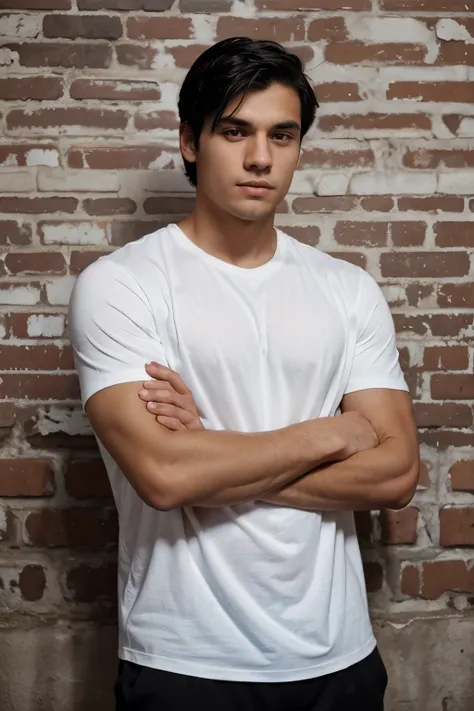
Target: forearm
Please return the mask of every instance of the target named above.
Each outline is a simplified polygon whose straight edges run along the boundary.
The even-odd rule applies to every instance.
[[[322,466],[301,477],[288,485],[267,495],[262,499],[268,503],[311,511],[368,510],[383,508],[402,508],[409,503],[413,495],[418,477],[419,461],[411,462],[400,450],[400,442],[396,439],[389,439],[373,449],[359,453],[343,461]]]
[[[315,467],[341,456],[341,439],[338,435],[334,418],[325,418],[320,420],[302,423],[274,431],[261,433],[245,433],[214,431],[173,433],[174,458],[168,474],[177,498],[176,505],[222,506],[259,498],[270,491],[286,485]]]

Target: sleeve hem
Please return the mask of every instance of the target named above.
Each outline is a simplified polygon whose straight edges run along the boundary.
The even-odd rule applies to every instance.
[[[372,378],[362,378],[356,379],[348,383],[344,392],[344,394],[348,394],[354,392],[371,389],[385,389],[409,392],[409,389],[405,381],[401,379],[393,380],[394,379],[379,378],[379,379],[371,377]]]
[[[129,369],[106,374],[99,374],[94,377],[89,374],[87,378],[87,386],[82,389],[82,400],[84,409],[89,398],[98,392],[111,386],[129,382],[142,382],[150,378],[144,368],[138,369]]]

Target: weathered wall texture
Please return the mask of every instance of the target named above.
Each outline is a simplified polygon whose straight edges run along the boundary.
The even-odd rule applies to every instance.
[[[297,238],[366,267],[382,285],[394,312],[403,363],[415,401],[424,465],[421,483],[413,504],[403,512],[360,518],[372,612],[391,675],[388,711],[465,711],[474,707],[474,514],[473,359],[474,259],[474,0],[0,0],[0,110],[1,116],[0,171],[0,367],[1,371],[0,548],[0,698],[3,711],[111,709],[110,685],[115,669],[114,601],[116,520],[107,482],[78,400],[78,387],[67,339],[65,313],[75,275],[99,256],[189,211],[193,193],[183,176],[177,146],[176,98],[179,84],[194,57],[215,40],[239,34],[281,41],[303,57],[322,104],[315,129],[307,139],[293,188],[279,214],[279,223]]]

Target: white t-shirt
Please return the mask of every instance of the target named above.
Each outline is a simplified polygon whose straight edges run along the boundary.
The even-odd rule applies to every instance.
[[[97,391],[119,383],[148,380],[144,365],[153,359],[179,372],[192,393],[209,429],[251,432],[271,430],[313,418],[337,415],[344,393],[372,388],[407,389],[398,360],[391,314],[375,280],[359,268],[300,243],[278,230],[277,250],[269,262],[251,270],[226,263],[198,248],[174,223],[98,260],[81,274],[74,289],[70,307],[70,330],[84,403]],[[268,682],[301,680],[341,670],[365,658],[376,645],[368,615],[363,572],[352,512],[314,513],[255,502],[217,508],[185,507],[162,513],[143,503],[99,441],[113,490],[120,519],[119,564],[119,656],[132,662],[172,672],[212,679]]]

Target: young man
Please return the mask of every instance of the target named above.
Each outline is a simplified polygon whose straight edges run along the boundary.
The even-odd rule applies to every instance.
[[[188,177],[196,187],[196,208],[181,224],[166,227],[97,261],[78,278],[70,306],[70,330],[85,405],[110,477],[120,517],[119,575],[120,665],[116,687],[117,711],[183,711],[191,708],[245,711],[381,711],[387,678],[369,621],[361,560],[353,520],[353,510],[404,507],[412,498],[418,475],[418,447],[411,403],[399,365],[391,316],[377,284],[365,271],[299,243],[274,227],[275,211],[288,190],[298,163],[301,141],[313,121],[317,103],[298,58],[274,43],[235,38],[210,47],[193,65],[179,93],[180,145]],[[145,395],[143,381],[155,377],[160,395]],[[175,427],[173,415],[189,409],[188,426]],[[162,371],[145,367],[151,360],[166,366]],[[190,392],[206,425],[199,422]]]

